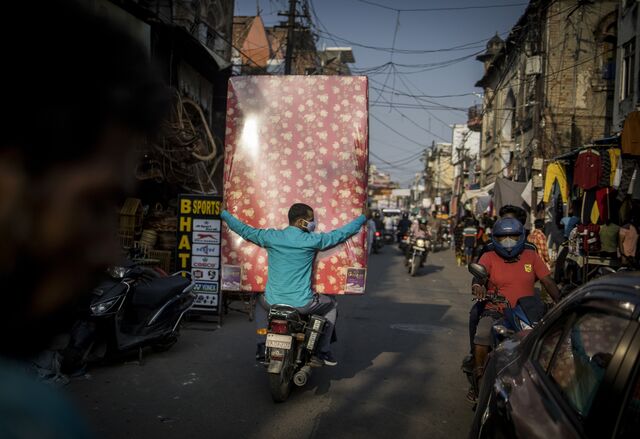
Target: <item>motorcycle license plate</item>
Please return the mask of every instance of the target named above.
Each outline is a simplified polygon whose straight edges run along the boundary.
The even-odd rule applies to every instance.
[[[270,348],[287,349],[291,349],[292,341],[293,337],[289,335],[272,334],[267,334],[266,347]]]

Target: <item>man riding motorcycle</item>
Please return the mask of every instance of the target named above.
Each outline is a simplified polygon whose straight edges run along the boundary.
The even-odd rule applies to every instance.
[[[329,349],[337,316],[337,303],[332,296],[316,294],[311,288],[311,279],[313,264],[317,251],[325,250],[343,242],[359,231],[367,219],[364,214],[340,228],[328,233],[313,233],[316,225],[313,209],[306,204],[296,203],[291,206],[288,213],[289,226],[284,229],[257,229],[243,223],[224,209],[220,217],[225,221],[230,229],[242,237],[267,250],[268,256],[268,279],[264,294],[259,295],[256,317],[257,328],[267,328],[267,312],[271,305],[282,304],[291,306],[304,315],[316,314],[323,315],[327,320],[324,332],[319,342],[317,361],[333,367],[338,364]],[[265,346],[264,335],[258,341],[256,360],[264,360]]]
[[[415,240],[419,238],[428,239],[429,237],[428,226],[428,222],[426,218],[421,217],[413,221],[409,230],[409,238],[410,242],[415,242]],[[407,261],[410,257],[411,253],[411,244],[405,250],[405,257]]]
[[[558,301],[560,296],[558,288],[552,278],[549,270],[536,251],[525,246],[525,232],[524,227],[516,218],[504,218],[495,223],[492,234],[492,246],[481,256],[479,263],[485,267],[489,275],[489,281],[486,287],[474,281],[472,288],[473,292],[477,299],[482,301],[486,299],[487,291],[498,293],[506,298],[511,306],[515,307],[520,298],[535,295],[534,286],[537,279],[548,290],[554,301]],[[474,371],[476,379],[480,379],[483,374],[486,358],[491,346],[491,333],[494,323],[503,317],[503,307],[487,301],[475,331],[473,354]],[[470,392],[469,399],[473,399],[476,395],[471,395],[473,388]]]

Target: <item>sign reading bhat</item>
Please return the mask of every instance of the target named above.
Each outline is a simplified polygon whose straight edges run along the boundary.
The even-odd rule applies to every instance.
[[[178,233],[177,266],[182,270],[191,272],[195,284],[194,291],[197,297],[192,310],[219,313],[220,277],[220,245],[222,198],[216,196],[182,195],[179,198],[179,222]]]

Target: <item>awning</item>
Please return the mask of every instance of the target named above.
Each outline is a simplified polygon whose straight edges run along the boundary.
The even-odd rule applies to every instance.
[[[491,183],[479,189],[469,189],[464,192],[461,197],[461,202],[464,203],[472,199],[482,197],[491,197],[493,189],[494,189],[495,183]]]
[[[491,197],[491,194],[487,191],[482,189],[479,189],[475,190],[467,190],[462,194],[461,198],[461,202],[464,203],[475,198],[482,197]]]
[[[210,80],[220,71],[231,67],[230,63],[203,44],[183,27],[181,26],[162,23],[155,23],[154,26],[158,32],[169,38],[180,51],[180,56],[189,64]]]

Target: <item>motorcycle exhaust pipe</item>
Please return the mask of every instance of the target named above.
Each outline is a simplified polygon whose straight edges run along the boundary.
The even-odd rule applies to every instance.
[[[311,367],[307,365],[305,365],[294,375],[293,380],[295,385],[300,387],[305,386],[311,374]]]

